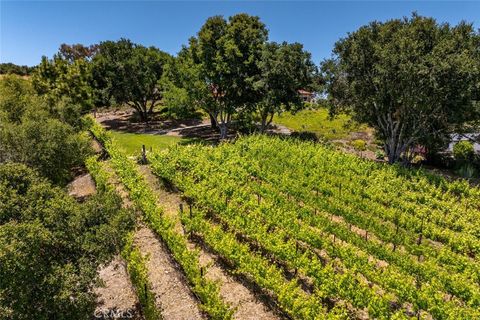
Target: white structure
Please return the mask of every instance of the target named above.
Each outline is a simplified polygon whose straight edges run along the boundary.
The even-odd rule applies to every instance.
[[[452,134],[451,137],[451,141],[449,145],[447,150],[451,152],[453,152],[453,146],[458,142],[467,140],[472,141],[477,141],[475,142],[474,143],[474,149],[476,153],[480,154],[480,133],[473,133],[471,134]]]

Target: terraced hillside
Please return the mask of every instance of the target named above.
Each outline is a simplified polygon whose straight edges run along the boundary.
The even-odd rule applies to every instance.
[[[224,143],[217,147],[196,146],[176,146],[150,156],[151,170],[163,184],[178,193],[184,201],[175,214],[175,208],[168,214],[158,208],[167,197],[158,193],[153,181],[147,182],[148,168],[140,169],[117,150],[109,135],[97,129],[96,135],[105,140],[114,167],[133,199],[143,211],[150,228],[159,234],[178,262],[191,288],[210,317],[244,319],[221,291],[222,284],[208,277],[208,267],[199,262],[198,250],[205,250],[221,263],[222,270],[236,276],[257,297],[261,297],[276,316],[298,319],[353,318],[401,319],[405,318],[442,319],[475,319],[480,317],[480,267],[478,255],[480,250],[480,191],[462,182],[448,182],[439,177],[398,167],[378,164],[337,152],[321,145],[261,136],[242,138],[233,143]],[[202,290],[206,284],[212,285],[211,290]]]

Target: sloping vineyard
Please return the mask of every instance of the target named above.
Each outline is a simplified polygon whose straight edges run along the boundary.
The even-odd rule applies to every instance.
[[[181,267],[189,282],[193,291],[201,302],[202,309],[213,319],[227,319],[231,318],[232,310],[219,297],[217,284],[204,278],[204,273],[198,262],[197,252],[191,250],[187,247],[186,240],[182,235],[174,231],[174,225],[173,221],[164,215],[161,208],[156,205],[156,199],[152,191],[147,185],[136,168],[136,164],[125,155],[122,150],[119,150],[109,133],[105,131],[97,124],[92,122],[91,130],[95,137],[100,140],[105,147],[111,159],[111,164],[121,181],[129,191],[129,195],[136,207],[144,213],[146,222],[163,240],[177,262]]]
[[[153,173],[177,186],[192,206],[181,215],[186,230],[228,261],[235,269],[272,293],[280,308],[293,318],[358,318],[366,316],[373,318],[480,319],[480,190],[462,182],[450,182],[424,172],[373,163],[314,144],[259,136],[252,136],[216,147],[198,146],[181,146],[153,154],[150,158]]]

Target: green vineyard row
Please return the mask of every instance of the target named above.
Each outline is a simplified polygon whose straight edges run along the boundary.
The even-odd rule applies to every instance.
[[[199,263],[198,256],[198,252],[189,250],[187,246],[187,240],[185,237],[174,230],[174,221],[164,215],[162,209],[156,203],[156,197],[136,168],[136,164],[131,160],[118,148],[110,135],[102,128],[98,124],[92,123],[91,131],[106,149],[111,159],[110,161],[116,173],[129,192],[130,198],[138,209],[145,215],[145,219],[151,228],[162,238],[175,259],[182,268],[187,278],[191,285],[192,290],[200,300],[202,309],[213,319],[231,319],[234,310],[228,305],[224,303],[219,294],[219,289],[217,284],[205,278],[203,270]]]
[[[184,191],[186,196],[193,198],[204,208],[213,208],[216,213],[221,213],[224,220],[230,210],[229,220],[238,222],[235,227],[243,233],[253,235],[258,234],[260,226],[279,227],[292,236],[317,248],[322,248],[335,257],[339,257],[344,264],[367,277],[371,281],[392,292],[403,302],[412,302],[416,310],[426,310],[437,318],[447,318],[458,317],[467,319],[478,317],[479,292],[478,286],[470,280],[478,275],[450,274],[430,261],[426,263],[413,261],[403,252],[389,250],[381,244],[364,240],[358,235],[338,223],[334,223],[326,218],[329,212],[314,212],[303,207],[290,205],[293,201],[285,201],[285,195],[274,188],[282,189],[282,182],[277,180],[276,183],[259,183],[259,177],[263,179],[268,176],[265,172],[286,181],[295,181],[297,190],[303,186],[313,197],[314,193],[308,184],[304,184],[301,176],[285,178],[288,170],[302,172],[302,167],[288,168],[282,172],[275,171],[275,167],[267,164],[274,163],[288,163],[284,158],[299,159],[295,152],[283,152],[284,157],[271,160],[268,153],[285,149],[286,142],[264,138],[248,138],[231,145],[224,145],[216,149],[205,147],[182,147],[169,152],[155,155],[150,159],[155,172],[165,178],[171,179]],[[384,268],[376,268],[374,262],[369,262],[367,254],[357,249],[361,246],[369,254],[386,260],[391,264]],[[329,243],[330,238],[326,236],[322,238],[321,231],[340,238],[347,243],[342,245]],[[264,219],[250,222],[251,226],[248,230],[247,218],[253,219],[254,213]],[[367,297],[366,302],[355,302],[359,307],[370,302]],[[453,293],[457,297],[448,297],[445,292]],[[261,197],[261,204],[256,203],[255,197]],[[316,148],[303,143],[302,148]],[[256,150],[258,158],[254,152],[249,152],[249,147]],[[264,237],[267,231],[261,236],[257,235],[257,239]],[[344,293],[342,298],[348,298],[348,293]],[[314,233],[313,225],[320,232]],[[336,293],[342,294],[337,288]]]

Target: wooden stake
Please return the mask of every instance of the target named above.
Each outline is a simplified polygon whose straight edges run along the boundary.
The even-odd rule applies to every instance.
[[[420,233],[420,234],[417,241],[417,245],[420,245],[422,241],[423,235],[423,233]]]
[[[147,163],[146,154],[146,152],[145,145],[142,145],[142,163],[145,164]]]

